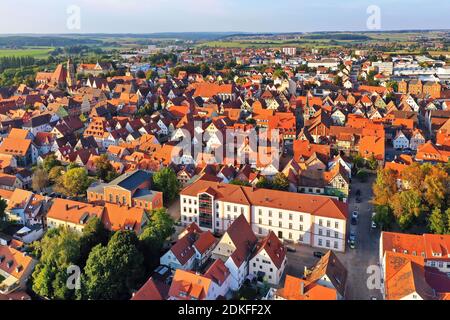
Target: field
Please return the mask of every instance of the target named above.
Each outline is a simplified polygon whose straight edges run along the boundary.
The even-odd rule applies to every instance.
[[[49,54],[54,48],[50,47],[25,47],[27,48],[7,49],[0,49],[0,57],[12,56],[21,57],[27,56],[31,56],[37,59],[40,59],[47,58]]]

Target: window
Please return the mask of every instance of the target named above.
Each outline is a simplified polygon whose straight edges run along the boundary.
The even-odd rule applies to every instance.
[[[234,212],[237,213],[237,206],[234,206]]]
[[[319,228],[318,230],[318,234],[321,235],[323,234],[322,229]]]
[[[289,223],[289,229],[292,229],[293,226],[292,223]]]
[[[338,229],[339,227],[339,222],[335,222],[335,228]]]
[[[245,208],[241,207],[241,214],[244,214],[244,209]]]
[[[262,215],[262,209],[259,209],[258,212],[259,215]]]
[[[318,241],[318,245],[321,246],[322,246],[322,239],[319,238]]]
[[[282,228],[282,223],[283,222],[279,221],[279,227]]]
[[[327,226],[328,228],[331,227],[331,221],[329,220],[327,220]]]
[[[231,206],[229,205],[227,205],[227,210],[228,212],[231,211]]]
[[[289,233],[289,239],[292,240],[292,233]]]
[[[319,219],[319,226],[322,226],[323,224],[323,220],[321,219]]]
[[[299,242],[303,242],[303,235],[300,235],[299,238]]]
[[[186,203],[186,198],[183,198],[183,203]]]
[[[262,224],[262,219],[260,217],[258,220],[259,225],[260,224]]]
[[[188,202],[190,204],[192,204],[192,202],[190,198]]]
[[[273,211],[269,210],[269,217],[272,217],[272,212]]]
[[[301,223],[299,226],[299,230],[302,231],[303,231],[303,226]]]
[[[303,215],[300,215],[299,218],[300,222],[303,222]]]
[[[326,247],[329,248],[330,246],[330,240],[326,240]]]
[[[279,219],[282,219],[282,212],[279,212]]]
[[[327,237],[330,237],[330,230],[326,230],[326,233]]]
[[[336,241],[334,241],[334,249],[338,249],[338,242]]]
[[[272,222],[273,221],[269,220],[269,226],[272,226]]]
[[[289,214],[289,220],[292,220],[293,216],[292,214]]]
[[[339,233],[336,231],[334,233],[334,237],[337,238],[338,238]]]
[[[258,229],[258,234],[262,235],[260,234],[264,233],[262,232],[262,228],[260,226]]]

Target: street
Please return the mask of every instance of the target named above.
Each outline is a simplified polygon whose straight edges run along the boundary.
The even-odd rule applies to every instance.
[[[366,269],[371,265],[377,265],[378,259],[380,230],[371,228],[372,205],[368,202],[372,199],[372,190],[371,186],[375,177],[370,177],[367,182],[361,183],[354,179],[352,183],[352,192],[349,201],[349,214],[347,238],[351,229],[356,232],[356,249],[350,249],[347,243],[346,253],[335,253],[346,268],[348,273],[346,295],[346,299],[353,300],[368,300],[374,297],[381,300],[381,294],[379,290],[369,290],[367,286],[367,280],[369,276]],[[302,277],[305,267],[311,268],[320,260],[313,256],[313,252],[318,251],[325,253],[324,250],[302,245],[288,245],[295,248],[297,252],[287,252],[288,262],[285,274]],[[356,210],[360,213],[357,226],[350,226],[350,219],[351,213]],[[361,203],[355,203],[355,193],[358,188],[361,192]],[[280,283],[285,283],[283,279]]]

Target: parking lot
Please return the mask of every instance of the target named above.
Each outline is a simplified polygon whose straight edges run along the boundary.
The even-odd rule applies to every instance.
[[[367,182],[363,183],[354,180],[352,184],[352,192],[349,202],[349,217],[355,209],[359,214],[358,222],[356,226],[352,226],[349,219],[347,234],[353,229],[356,234],[356,249],[350,249],[348,245],[345,253],[335,253],[348,271],[346,298],[352,300],[368,300],[374,297],[381,300],[381,294],[379,290],[369,290],[367,286],[367,280],[369,276],[366,269],[371,265],[378,265],[378,260],[380,229],[371,229],[371,217],[373,210],[373,206],[369,202],[372,196],[371,186],[375,177],[371,177]],[[294,245],[296,252],[288,252],[288,264],[285,274],[302,277],[305,267],[311,268],[320,260],[312,255],[316,251],[325,252],[325,250],[299,245]],[[356,203],[355,198],[355,193],[358,188],[361,192],[361,203]]]

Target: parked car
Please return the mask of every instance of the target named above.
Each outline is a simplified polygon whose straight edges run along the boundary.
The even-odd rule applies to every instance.
[[[349,247],[352,249],[355,249],[356,247],[356,241],[350,241]]]
[[[361,203],[361,198],[357,196],[356,199],[356,203]]]
[[[357,189],[355,194],[356,194],[357,197],[360,197],[361,195],[361,190],[359,189]]]
[[[292,253],[296,252],[296,249],[292,247],[288,246],[286,248],[288,252],[294,252]]]
[[[314,257],[318,258],[322,258],[325,254],[321,252],[316,251],[316,252],[313,253]]]
[[[373,220],[376,214],[374,211],[372,214],[372,218],[371,227],[372,229],[376,229],[377,227],[377,225],[375,221]]]
[[[357,219],[353,217],[351,219],[351,225],[357,225]]]
[[[349,236],[348,243],[353,242],[351,241],[356,241],[356,233],[353,231],[351,231]]]
[[[352,218],[357,219],[358,219],[359,213],[357,211],[353,211],[352,214]]]

